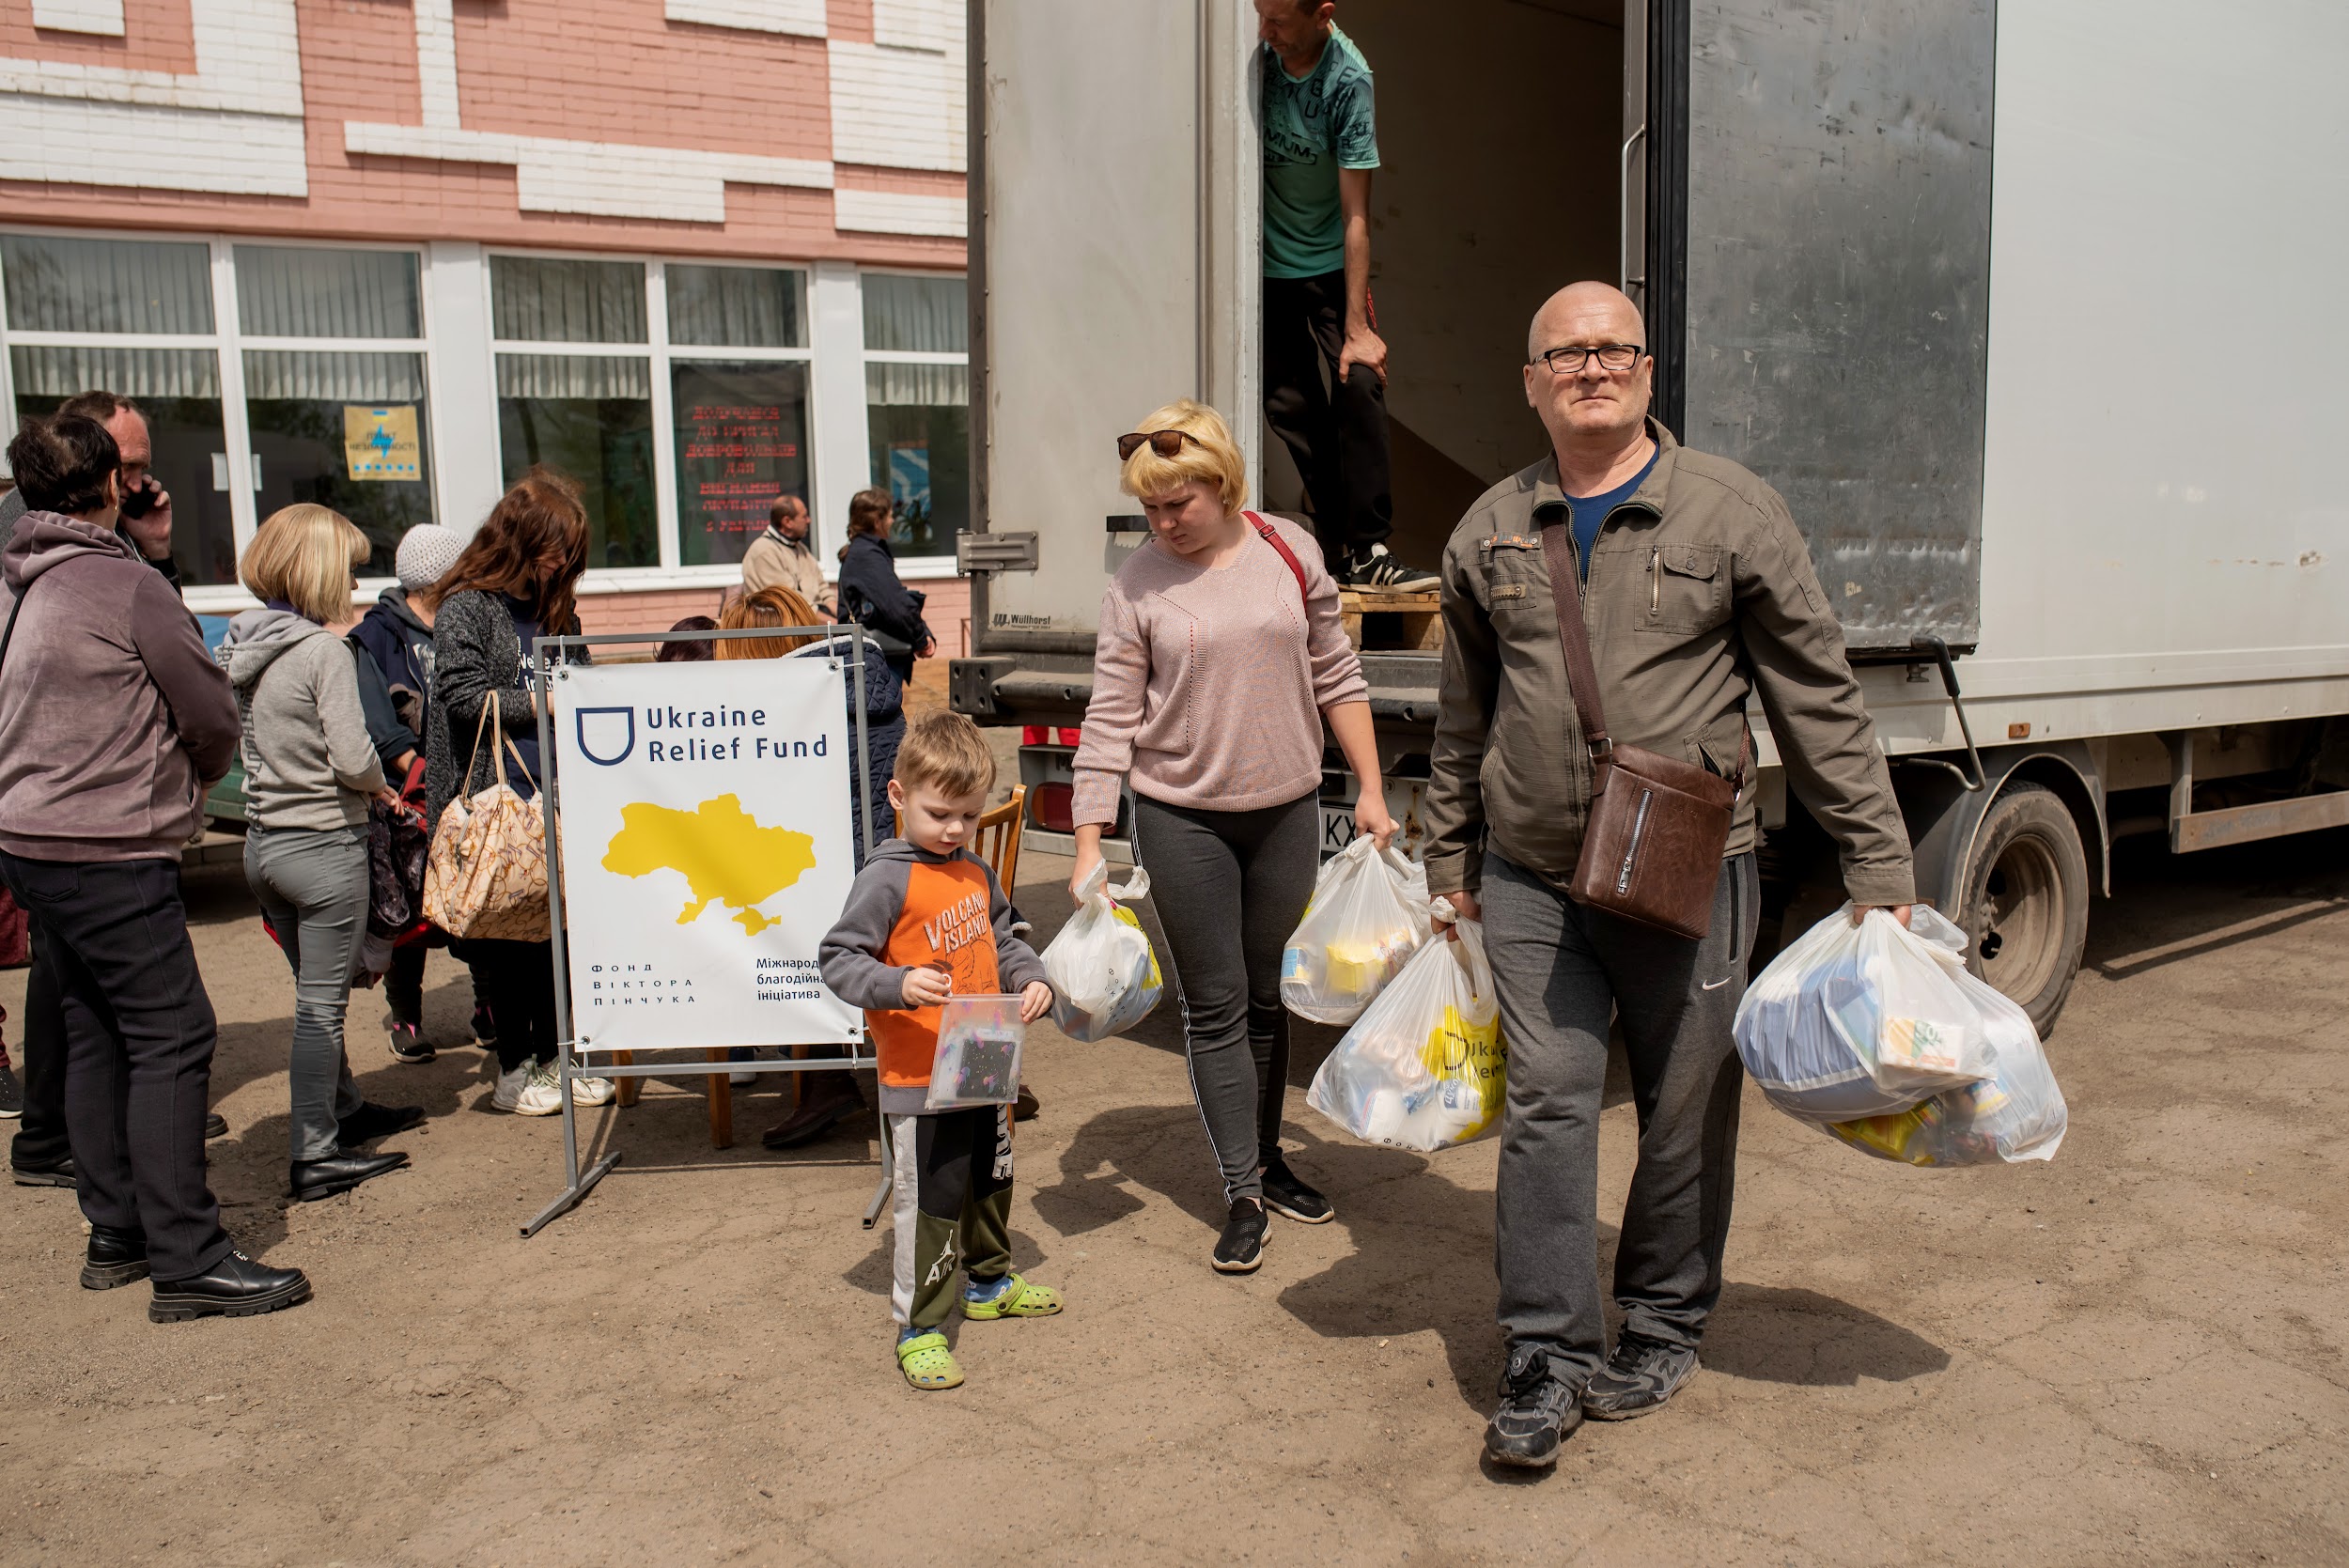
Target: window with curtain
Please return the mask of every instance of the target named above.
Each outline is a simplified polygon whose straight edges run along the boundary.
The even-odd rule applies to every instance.
[[[238,245],[233,254],[241,335],[252,337],[311,337],[420,340],[424,336],[419,260],[415,253]]]
[[[654,567],[660,564],[649,361],[635,357],[500,353],[495,363],[504,479],[509,484],[538,465],[562,473],[580,486],[590,523],[589,568]]]
[[[862,278],[866,359],[865,374],[871,484],[889,492],[894,503],[893,547],[900,557],[953,555],[957,535],[969,527],[970,462],[967,280],[960,276],[917,276],[867,272]]]
[[[371,552],[366,575],[389,577],[399,538],[411,526],[433,520],[424,355],[403,352],[247,350],[242,355],[258,520],[297,501],[325,505],[351,520],[370,539]]]
[[[211,296],[210,248],[205,242],[0,234],[0,332],[57,334],[80,341],[10,345],[8,355],[17,417],[46,416],[74,394],[102,389],[138,404],[148,428],[152,472],[172,499],[172,554],[190,585],[234,582],[236,552],[218,349],[141,345],[140,338],[212,336],[217,329]]]
[[[691,566],[736,564],[768,522],[773,501],[785,492],[809,500],[809,367],[803,351],[807,346],[803,271],[672,263],[663,268],[672,357],[667,370],[680,564]],[[735,350],[725,358],[703,352],[715,349]]]
[[[561,345],[648,345],[646,267],[641,262],[496,256],[490,257],[492,333],[503,348],[495,357],[501,461],[507,483],[542,465],[578,483],[589,516],[589,568],[649,567],[661,565],[660,513],[654,458],[653,365],[649,354],[545,351]]]

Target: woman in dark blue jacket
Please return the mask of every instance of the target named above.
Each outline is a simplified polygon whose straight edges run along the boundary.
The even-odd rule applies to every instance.
[[[905,585],[898,576],[888,542],[894,513],[893,502],[885,490],[870,489],[856,493],[849,505],[849,538],[840,554],[839,603],[842,613],[882,638],[888,663],[901,683],[911,684],[913,660],[934,657],[937,644],[922,614],[926,596]]]

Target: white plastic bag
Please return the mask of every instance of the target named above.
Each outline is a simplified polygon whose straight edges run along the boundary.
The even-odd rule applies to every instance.
[[[1359,1139],[1423,1152],[1465,1142],[1498,1127],[1505,1097],[1507,1049],[1500,1036],[1497,1001],[1478,921],[1462,920],[1457,941],[1431,940],[1423,944],[1324,1062],[1309,1090],[1308,1104]]]
[[[1054,994],[1053,1020],[1072,1041],[1095,1042],[1127,1031],[1149,1014],[1162,998],[1161,972],[1149,940],[1133,913],[1116,902],[1144,897],[1150,889],[1147,872],[1137,865],[1128,884],[1110,888],[1105,862],[1097,862],[1081,890],[1080,908],[1043,954],[1042,961]]]
[[[1887,913],[1872,913],[1855,927],[1846,904],[1781,953],[1745,992],[1733,1029],[1745,1067],[1775,1105],[1798,1118],[1820,1124],[1902,1111],[1935,1094],[1987,1078],[1996,1065],[1987,1013],[1979,999],[1960,985],[1966,937],[1934,910],[1918,905],[1906,930]]]
[[[1824,1130],[1846,1143],[1881,1157],[1918,1166],[1943,1167],[2052,1159],[2062,1141],[2068,1123],[2067,1108],[2029,1017],[2019,1005],[1962,968],[1962,957],[1952,978],[1982,1011],[1995,1063],[1991,1075],[1981,1081],[1938,1094],[1906,1110],[1825,1126]]]
[[[1349,1024],[1356,1020],[1428,938],[1431,926],[1424,869],[1392,848],[1381,852],[1368,834],[1357,837],[1323,866],[1304,915],[1286,945],[1283,955],[1282,1000],[1289,1011],[1320,1023]]]

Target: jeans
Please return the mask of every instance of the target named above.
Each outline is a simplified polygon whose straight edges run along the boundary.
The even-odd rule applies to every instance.
[[[1310,898],[1317,867],[1320,818],[1316,796],[1243,813],[1191,809],[1135,797],[1134,852],[1148,873],[1180,1001],[1191,1086],[1223,1184],[1226,1202],[1262,1198],[1262,1166],[1278,1156],[1290,1052],[1289,1018],[1280,996],[1282,954]]]
[[[1597,1144],[1610,1014],[1621,1020],[1640,1126],[1639,1152],[1618,1240],[1613,1293],[1628,1331],[1693,1348],[1720,1293],[1743,1071],[1730,1032],[1755,933],[1759,877],[1750,852],[1723,862],[1706,938],[1692,941],[1586,908],[1497,854],[1486,852],[1482,894],[1486,938],[1511,1060],[1495,1198],[1499,1317],[1509,1346],[1545,1345],[1552,1377],[1579,1390],[1605,1358],[1603,1310],[1596,1264]]]
[[[1392,517],[1391,440],[1383,388],[1375,371],[1357,365],[1343,383],[1336,380],[1345,334],[1346,286],[1343,271],[1307,279],[1264,278],[1262,358],[1266,421],[1289,449],[1311,497],[1315,531],[1332,567],[1389,537]]]
[[[164,1282],[204,1273],[230,1250],[206,1174],[203,1130],[216,1024],[187,931],[176,859],[79,863],[37,861],[0,852],[0,873],[51,945],[67,1044],[65,1110],[81,1207],[91,1224],[145,1234],[153,1278]]]
[[[248,833],[243,860],[248,882],[272,924],[296,980],[296,1001],[289,1058],[291,1159],[297,1163],[331,1157],[339,1148],[339,1120],[356,1113],[364,1101],[349,1069],[345,1046],[345,1025],[351,974],[363,938],[369,895],[369,872],[365,828],[268,830],[255,827]]]

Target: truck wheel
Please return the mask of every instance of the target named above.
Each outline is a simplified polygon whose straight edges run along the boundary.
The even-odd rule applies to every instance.
[[[2046,787],[2027,783],[2011,785],[1992,803],[1980,827],[1961,887],[1959,924],[1970,939],[1968,968],[2022,1006],[2043,1038],[2049,1032],[2076,979],[2084,948],[2088,911],[2088,866],[2077,825],[2061,800]]]

